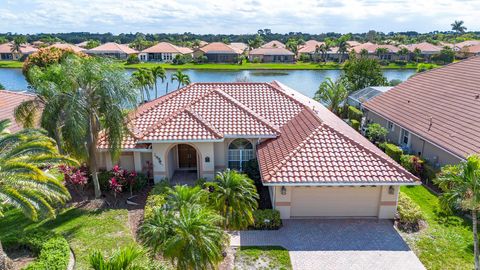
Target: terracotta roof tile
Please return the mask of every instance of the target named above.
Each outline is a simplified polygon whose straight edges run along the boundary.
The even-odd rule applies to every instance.
[[[49,46],[47,47],[54,47],[60,49],[67,49],[71,50],[75,52],[81,52],[85,51],[85,49],[75,45],[66,43],[56,43]]]
[[[440,52],[442,49],[442,47],[434,45],[430,43],[424,42],[416,44],[411,44],[404,46],[411,52],[413,52],[417,47],[420,51],[425,52]]]
[[[215,42],[207,44],[199,49],[205,53],[214,54],[242,54],[243,52],[242,50],[236,47],[230,46],[224,43],[220,42]]]
[[[480,152],[480,123],[478,119],[480,112],[480,57],[477,56],[439,68],[417,74],[406,81],[387,92],[372,99],[364,104],[365,108],[376,113],[405,128],[425,139],[444,148],[460,157],[465,157],[471,154]]]
[[[137,53],[137,51],[124,44],[120,44],[113,42],[108,42],[97,47],[93,48],[87,51],[94,53],[103,53],[107,52],[112,53],[119,53],[132,54]]]
[[[193,52],[190,48],[177,46],[167,42],[161,42],[157,44],[146,49],[141,52],[144,53],[175,53],[186,54],[193,53]]]
[[[285,48],[277,47],[273,47],[269,48],[259,48],[251,50],[249,54],[252,55],[294,55],[294,53],[290,51]]]
[[[271,41],[261,46],[261,48],[285,48],[286,46],[285,44],[277,40],[272,40],[274,41]]]
[[[15,120],[14,115],[14,109],[24,101],[34,99],[35,97],[34,95],[23,92],[17,92],[4,90],[0,90],[0,120],[9,119],[11,120],[11,125],[9,129],[12,133],[21,130],[22,128]]]

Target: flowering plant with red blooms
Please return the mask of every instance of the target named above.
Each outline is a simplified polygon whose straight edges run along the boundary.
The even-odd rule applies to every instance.
[[[63,173],[64,175],[64,181],[65,181],[67,185],[73,186],[75,190],[83,194],[83,190],[84,186],[88,183],[88,169],[84,166],[77,168],[71,166],[65,165],[61,165],[59,166],[58,167],[59,171]]]
[[[117,180],[115,177],[112,177],[109,182],[110,188],[114,193],[115,197],[117,195],[115,194],[122,192],[122,186]]]

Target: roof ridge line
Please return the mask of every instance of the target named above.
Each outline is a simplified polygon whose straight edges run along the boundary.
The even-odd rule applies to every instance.
[[[159,120],[153,124],[147,129],[139,134],[139,138],[143,137],[144,135],[158,127],[159,125],[163,124],[170,119],[174,118],[175,117],[180,113],[188,109],[191,105],[195,103],[199,100],[210,94],[213,91],[209,91],[198,98],[189,103],[175,111],[170,114]],[[181,89],[181,90],[185,89],[191,85],[193,84],[190,84],[190,85]],[[176,95],[169,98],[170,99],[176,96]]]
[[[279,84],[278,86],[277,80],[272,81],[274,82],[268,83],[264,83],[270,86],[286,97],[293,101],[299,105],[303,107],[307,107],[306,105],[295,98],[287,94],[283,89]]]
[[[219,137],[223,138],[224,137],[223,133],[222,133],[218,130],[212,125],[202,117],[193,111],[192,111],[190,107],[186,107],[184,111],[186,112],[196,119],[203,125],[212,132]]]
[[[255,118],[262,123],[268,126],[268,127],[272,129],[279,134],[281,133],[280,128],[263,117],[249,108],[233,97],[219,88],[217,87],[213,89],[213,92],[215,92],[219,94],[225,98],[235,106],[246,112]]]

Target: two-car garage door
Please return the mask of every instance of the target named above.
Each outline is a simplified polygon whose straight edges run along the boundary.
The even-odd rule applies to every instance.
[[[378,215],[381,187],[296,187],[292,189],[291,200],[291,210],[290,215],[292,218],[323,217],[377,217]]]

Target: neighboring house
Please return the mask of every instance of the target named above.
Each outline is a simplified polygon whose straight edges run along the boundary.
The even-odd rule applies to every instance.
[[[214,42],[206,45],[198,49],[194,52],[194,56],[197,58],[200,56],[207,56],[208,62],[221,63],[234,63],[238,62],[239,57],[243,52],[243,51],[235,47],[226,44],[221,42]]]
[[[393,88],[394,87],[388,86],[371,86],[356,91],[352,93],[348,96],[347,101],[348,104],[357,108],[361,109],[363,108],[362,104],[372,99],[377,96],[386,92]]]
[[[231,42],[229,45],[232,47],[236,48],[242,51],[243,52],[247,51],[248,47],[248,45],[244,43],[240,42]]]
[[[84,41],[75,45],[79,47],[80,47],[85,49],[87,47],[88,41]]]
[[[480,57],[476,56],[469,59],[417,74],[389,91],[363,104],[366,111],[367,122],[376,122],[389,129],[388,140],[401,146],[407,152],[421,156],[432,164],[438,167],[447,164],[454,164],[466,159],[468,155],[480,152],[480,123],[479,119],[480,113]]]
[[[361,43],[357,41],[347,41],[347,44],[351,47],[353,47],[361,45],[363,43]]]
[[[456,47],[460,50],[465,47],[471,46],[475,46],[480,45],[480,40],[469,40],[461,42],[460,42],[456,44]]]
[[[119,59],[123,59],[123,60],[127,59],[129,55],[138,53],[137,51],[124,44],[120,44],[113,42],[109,42],[88,50],[86,52],[91,55],[101,56],[114,58]]]
[[[212,180],[216,172],[229,168],[243,171],[250,160],[257,158],[263,185],[268,186],[273,207],[279,210],[283,219],[321,217],[372,217],[392,220],[396,211],[399,186],[418,184],[418,180],[357,132],[319,103],[277,82],[267,83],[195,83],[142,105],[130,115],[128,125],[132,135],[123,141],[119,165],[125,168],[140,171],[152,168],[155,183],[166,178],[173,182],[190,174],[190,183],[201,177]],[[100,153],[99,166],[108,169],[113,168],[105,137],[101,136],[98,144]]]
[[[5,44],[0,44],[0,60],[18,60],[31,54],[37,51],[38,51],[38,49],[28,44],[25,44],[20,47],[20,51],[19,53],[15,52],[16,53],[12,52],[12,47],[13,47],[12,43],[3,43]]]
[[[304,45],[300,46],[298,50],[298,55],[296,56],[300,57],[301,55],[305,55],[309,56],[311,60],[314,60],[319,47],[324,44],[326,44],[324,42],[320,42],[315,40],[308,40],[310,41],[306,41]]]
[[[177,46],[167,42],[161,42],[140,52],[138,56],[141,61],[164,62],[172,62],[177,55],[186,55],[193,56],[193,50],[189,48]]]
[[[52,47],[60,49],[70,50],[77,53],[79,52],[83,52],[86,50],[83,48],[72,44],[64,43],[56,43],[49,46],[47,47],[50,48]]]
[[[437,46],[430,43],[424,42],[416,44],[411,44],[404,46],[409,50],[410,54],[410,59],[413,59],[414,53],[416,49],[420,50],[420,57],[421,57],[426,60],[429,61],[433,55],[439,54],[442,49],[442,47],[441,46]]]
[[[271,41],[261,46],[261,48],[286,48],[286,45],[283,43],[279,41],[275,40],[274,40],[272,41]]]
[[[270,48],[259,48],[251,50],[248,57],[250,62],[254,62],[257,58],[261,62],[270,63],[274,62],[293,63],[295,60],[295,54],[285,48],[277,47],[272,47]]]
[[[368,53],[368,57],[371,58],[382,60],[396,60],[400,59],[398,54],[399,48],[393,45],[380,45],[367,42],[351,48],[357,55],[361,54],[362,50],[366,50]],[[377,48],[382,48],[387,50],[386,52],[379,55],[377,52]]]
[[[21,125],[15,121],[14,112],[15,108],[19,105],[24,101],[31,100],[35,98],[35,96],[26,92],[20,92],[4,90],[0,90],[0,120],[8,119],[11,121],[11,125],[9,128],[9,132],[16,132],[22,129]]]
[[[464,52],[465,56],[467,57],[476,56],[480,55],[480,45],[471,45],[473,46],[469,46],[462,48],[462,50],[460,51]]]

